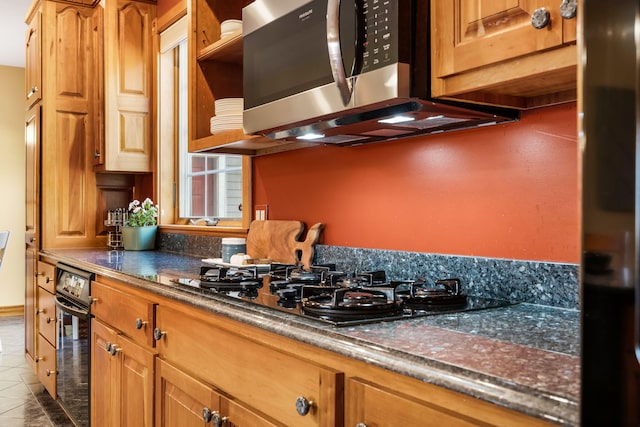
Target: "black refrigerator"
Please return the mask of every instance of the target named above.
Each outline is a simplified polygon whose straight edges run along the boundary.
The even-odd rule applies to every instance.
[[[579,60],[578,83],[579,147],[581,178],[582,230],[582,260],[580,272],[581,296],[581,426],[640,426],[640,362],[639,336],[640,325],[639,302],[640,208],[638,159],[640,154],[640,89],[640,21],[638,0],[583,0],[579,9],[578,46]]]

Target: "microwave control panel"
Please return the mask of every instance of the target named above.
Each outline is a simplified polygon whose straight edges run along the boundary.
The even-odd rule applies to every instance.
[[[362,35],[364,39],[363,46],[363,55],[362,72],[369,71],[383,67],[393,63],[398,62],[398,32],[401,28],[398,23],[398,1],[386,0],[364,0],[362,5],[363,9],[363,22],[365,27]]]

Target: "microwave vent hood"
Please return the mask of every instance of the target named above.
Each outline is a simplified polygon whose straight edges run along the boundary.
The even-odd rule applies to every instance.
[[[519,118],[519,112],[514,110],[431,99],[430,78],[429,2],[414,0],[390,0],[383,2],[368,0],[291,0],[285,3],[279,0],[256,0],[243,9],[243,81],[244,101],[243,122],[245,134],[260,134],[276,140],[300,140],[322,144],[351,145],[473,128],[514,121]]]

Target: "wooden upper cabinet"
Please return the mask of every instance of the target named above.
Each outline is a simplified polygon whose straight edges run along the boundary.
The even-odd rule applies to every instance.
[[[30,107],[36,102],[41,99],[41,91],[42,87],[41,72],[40,31],[41,13],[39,7],[32,10],[27,22],[28,26],[26,34],[26,57],[25,80],[26,108]]]
[[[577,61],[576,36],[576,18],[562,18],[560,8],[561,0],[486,0],[464,1],[435,0],[431,2],[432,46],[432,96],[441,98],[467,100],[480,103],[519,108],[527,108],[576,99]],[[532,16],[537,13],[542,15],[544,9],[548,14],[548,24],[538,30],[532,24]]]
[[[108,0],[104,2],[104,140],[101,147],[96,147],[94,159],[98,171],[137,172],[152,172],[153,124],[152,116],[153,94],[153,77],[155,73],[153,47],[154,20],[156,13],[156,4],[141,1],[119,0]]]
[[[93,118],[95,109],[93,80],[96,73],[92,63],[95,53],[95,47],[93,43],[93,8],[71,4],[46,1],[42,3],[42,23],[41,32],[42,48],[42,73],[43,85],[42,98],[41,167],[40,171],[41,193],[40,220],[42,224],[41,247],[82,247],[102,245],[95,235],[95,211],[96,187],[90,149],[95,133]]]

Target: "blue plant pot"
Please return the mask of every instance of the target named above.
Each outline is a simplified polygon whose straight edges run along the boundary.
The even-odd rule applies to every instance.
[[[153,250],[155,247],[156,234],[158,226],[150,226],[132,227],[126,226],[122,227],[122,233],[123,245],[125,250]]]

